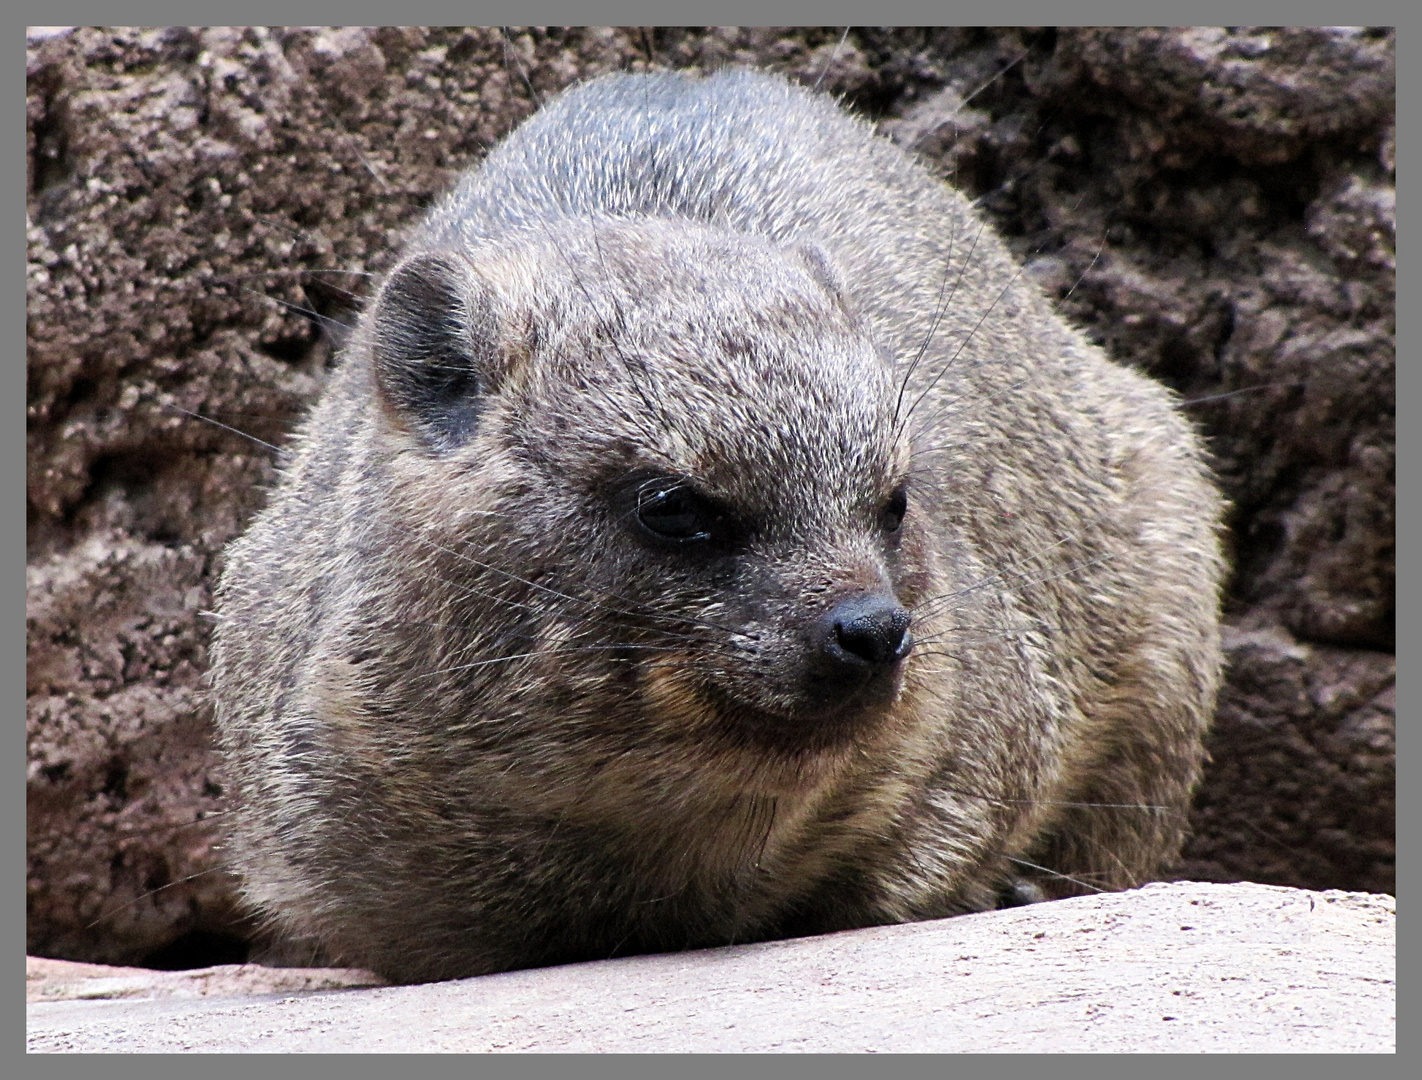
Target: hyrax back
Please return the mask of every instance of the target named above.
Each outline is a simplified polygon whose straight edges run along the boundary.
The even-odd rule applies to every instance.
[[[229,553],[215,652],[216,707],[236,798],[233,857],[258,908],[347,961],[410,980],[941,916],[992,906],[1004,889],[1053,895],[1143,882],[1177,853],[1217,681],[1218,503],[1196,438],[1161,387],[1112,364],[1057,316],[963,199],[828,100],[763,74],[729,72],[710,77],[612,75],[568,92],[513,134],[432,211],[368,310],[329,388],[304,425],[270,505]]]

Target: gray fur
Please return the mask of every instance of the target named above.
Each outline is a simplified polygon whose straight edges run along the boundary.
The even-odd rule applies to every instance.
[[[214,657],[214,693],[236,807],[232,855],[256,907],[345,960],[405,981],[926,918],[991,907],[997,898],[1125,887],[1151,878],[1178,852],[1218,678],[1219,504],[1196,437],[1163,388],[1110,362],[1058,317],[963,198],[829,101],[774,77],[734,70],[713,76],[607,76],[564,94],[515,132],[433,209],[370,310],[290,453],[270,504],[228,554]],[[910,609],[914,645],[880,693],[827,704],[817,694],[805,629],[839,597],[878,592]],[[667,475],[695,484],[737,523],[724,544],[671,548],[639,531],[639,500]],[[905,482],[909,509],[896,533],[881,508]]]

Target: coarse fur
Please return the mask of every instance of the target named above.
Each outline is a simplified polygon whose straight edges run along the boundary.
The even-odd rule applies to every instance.
[[[407,981],[927,918],[992,907],[999,897],[1125,887],[1148,880],[1178,853],[1218,679],[1219,502],[1197,438],[1162,387],[1109,361],[1057,315],[966,201],[830,100],[766,74],[729,70],[715,75],[610,75],[566,92],[517,130],[432,210],[362,319],[327,390],[302,427],[269,505],[227,555],[214,653],[214,700],[235,803],[231,855],[257,908],[341,959]],[[864,682],[823,677],[825,614],[865,596],[908,613],[907,656],[882,659]]]

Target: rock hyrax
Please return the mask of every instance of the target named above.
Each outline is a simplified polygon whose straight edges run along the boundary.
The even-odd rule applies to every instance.
[[[732,71],[706,77],[609,75],[567,92],[512,134],[432,209],[365,313],[328,388],[300,430],[269,505],[228,554],[214,657],[216,707],[235,800],[232,857],[257,908],[341,959],[407,981],[927,918],[992,907],[1001,898],[1125,887],[1148,879],[1177,853],[1218,679],[1219,500],[1202,464],[1201,444],[1165,389],[1112,363],[1059,317],[965,200],[829,99],[760,73]]]

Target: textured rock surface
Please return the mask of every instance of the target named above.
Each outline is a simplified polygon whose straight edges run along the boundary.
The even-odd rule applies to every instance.
[[[1231,671],[1182,874],[1391,892],[1393,877],[1393,38],[1390,32],[1338,30],[652,30],[248,30],[220,29],[59,33],[30,40],[28,71],[28,515],[29,951],[76,959],[180,966],[242,960],[253,942],[215,848],[223,794],[212,772],[202,694],[212,584],[223,545],[260,504],[276,446],[322,382],[343,328],[420,208],[548,95],[578,78],[615,68],[759,63],[841,94],[975,196],[1049,291],[1119,358],[1147,369],[1191,398],[1232,504]]]
[[[80,963],[27,956],[27,1002],[74,1000],[95,1000],[233,997],[382,985],[384,981],[372,973],[356,969],[318,968],[278,968],[251,964],[229,965],[174,971]]]
[[[28,1007],[30,1052],[644,1051],[945,1052],[967,1051],[1390,1052],[1395,1048],[1395,914],[1391,897],[1239,885],[1179,883],[925,923],[678,955],[639,957],[407,987],[194,1001],[62,1001]]]

